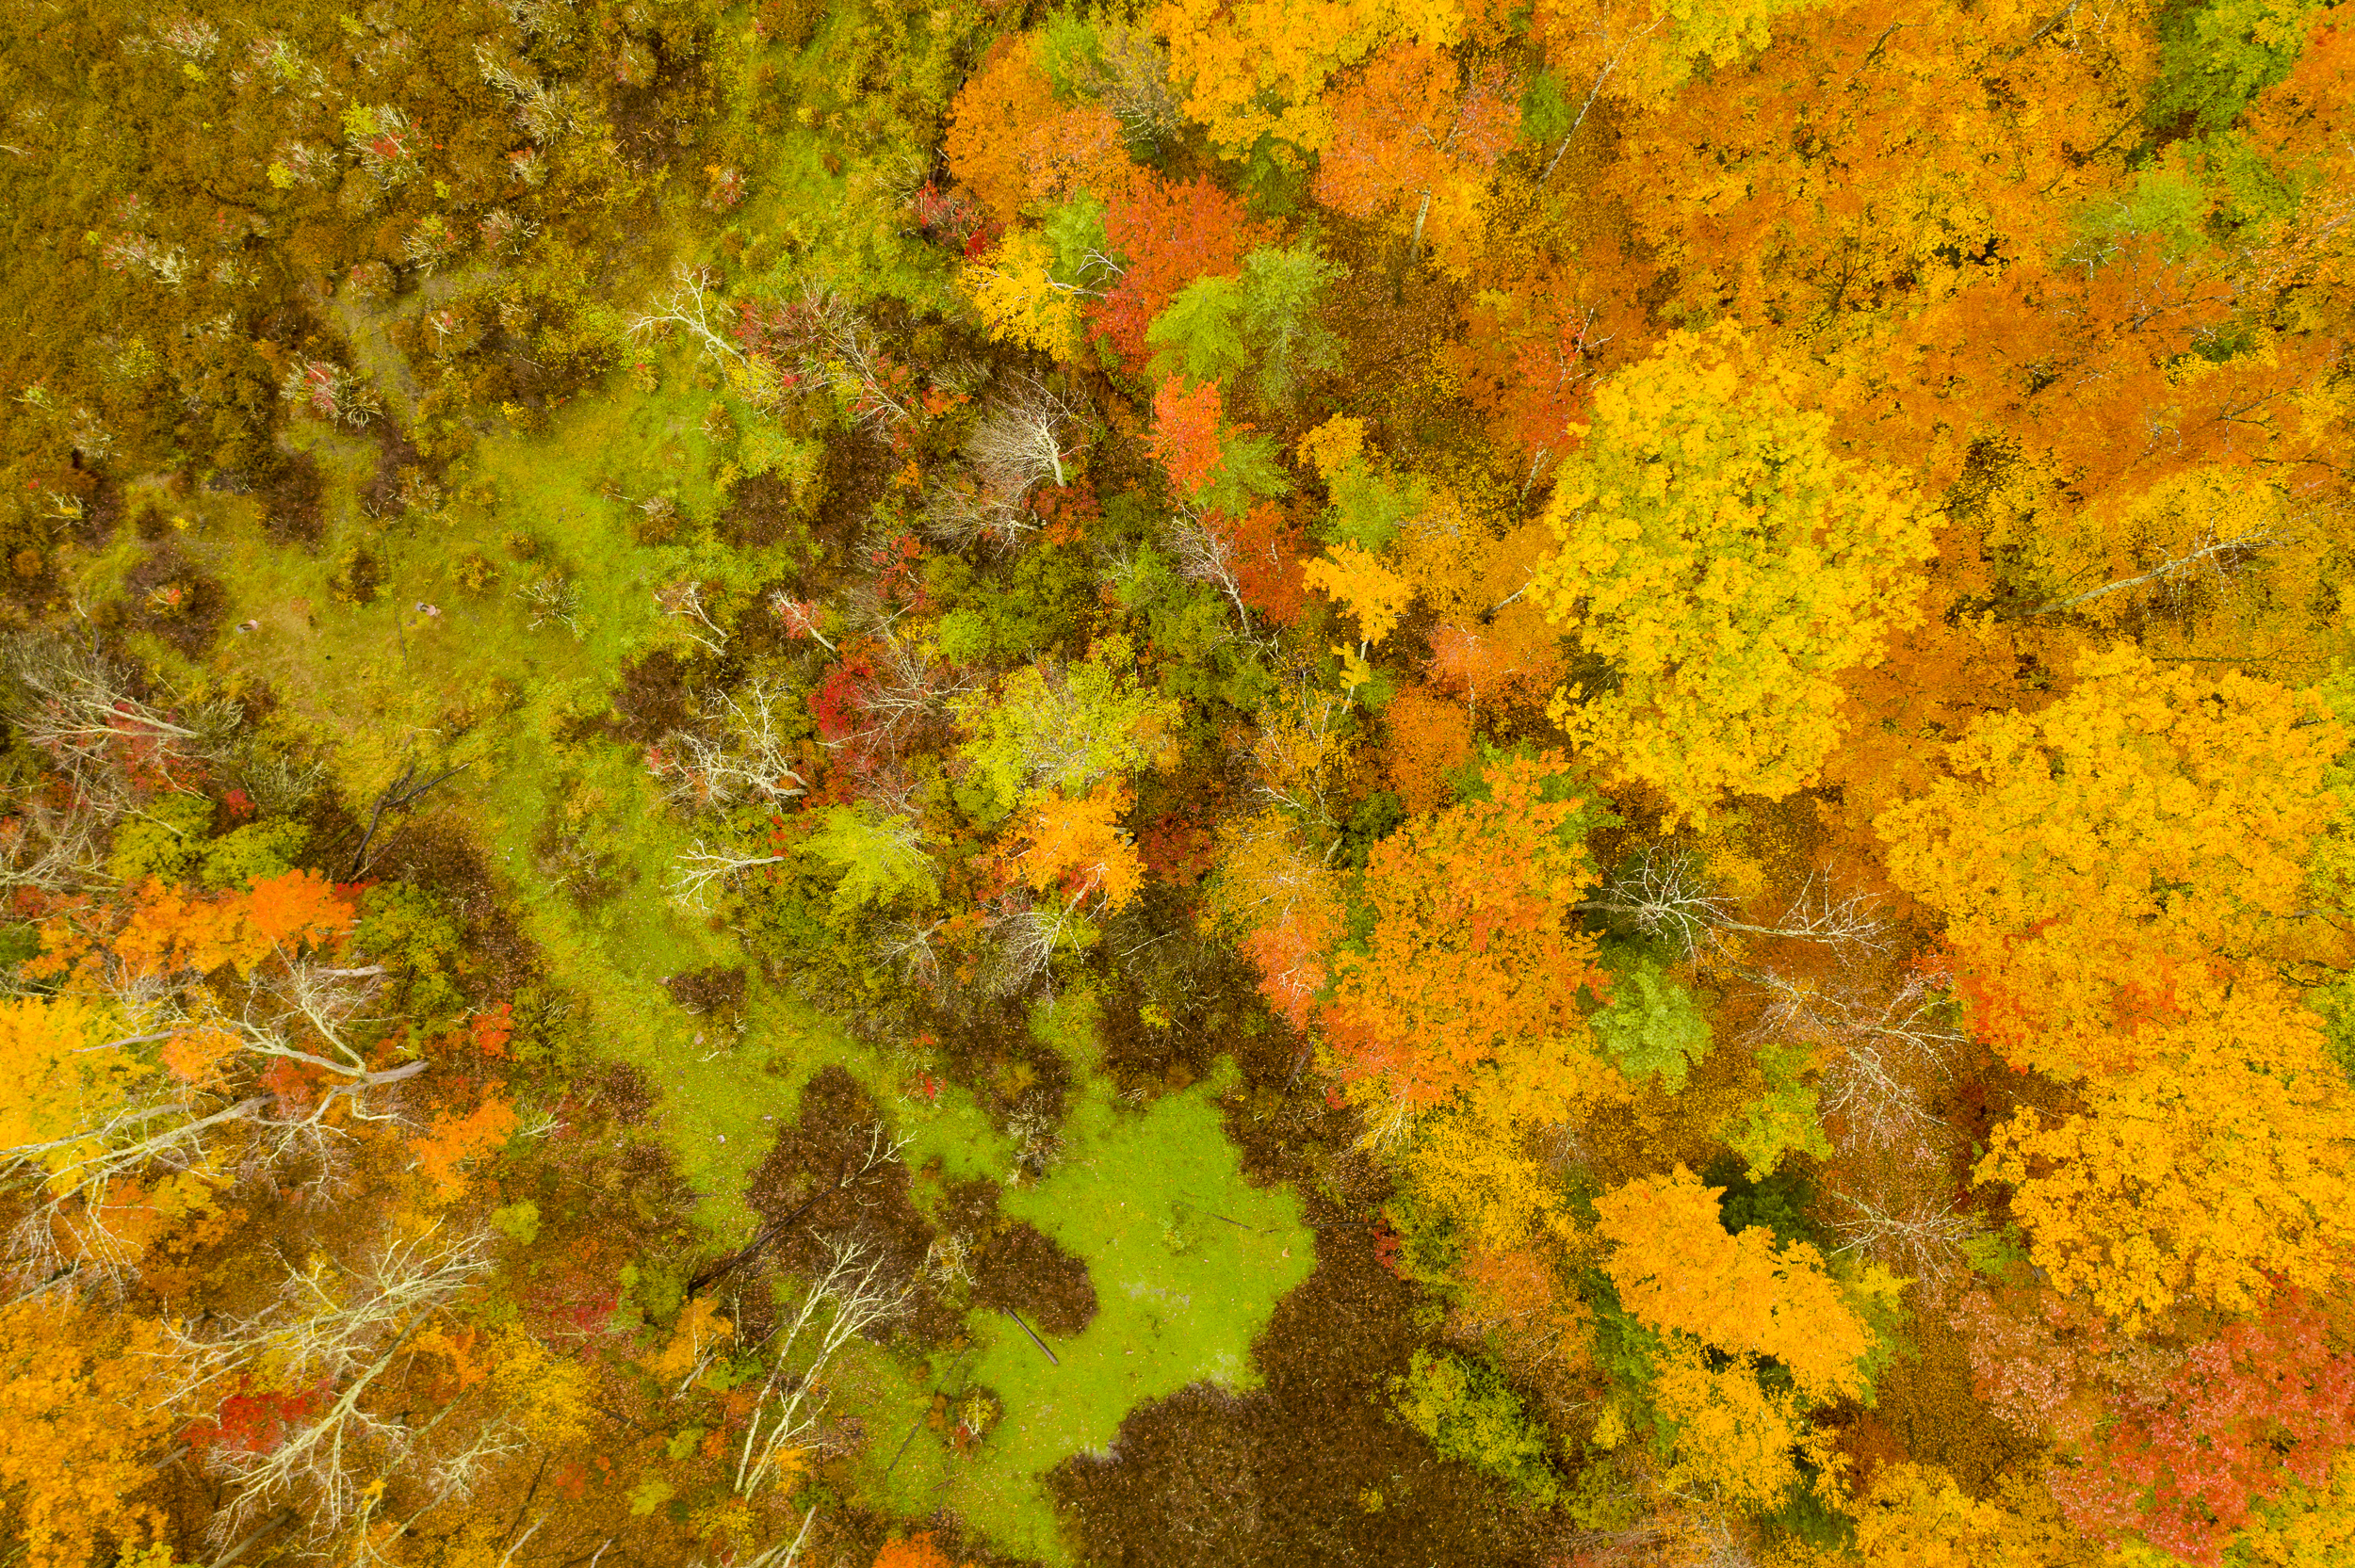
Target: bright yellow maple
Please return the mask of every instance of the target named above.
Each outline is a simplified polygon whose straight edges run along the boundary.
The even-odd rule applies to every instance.
[[[1949,773],[1926,796],[1888,810],[1876,821],[1895,882],[1950,914],[1946,937],[1959,962],[1975,1030],[2015,1061],[2066,1081],[2133,1061],[2137,1022],[2170,1010],[2175,990],[2217,962],[2238,965],[2271,956],[2316,956],[2328,934],[2305,919],[2308,854],[2341,809],[2327,776],[2347,736],[2313,697],[2217,667],[2162,669],[2130,645],[2083,658],[2071,694],[2032,716],[2014,712],[1983,719],[1946,752]]]
[[[1693,1172],[1681,1165],[1669,1174],[1638,1178],[1596,1200],[1597,1235],[1613,1249],[1603,1266],[1626,1307],[1649,1327],[1688,1335],[1726,1354],[1769,1356],[1787,1366],[1801,1396],[1812,1402],[1860,1394],[1864,1386],[1860,1363],[1873,1347],[1873,1334],[1849,1305],[1814,1248],[1801,1241],[1777,1246],[1772,1230],[1755,1225],[1730,1235],[1720,1221],[1721,1188],[1704,1187]]]
[[[1835,452],[1827,416],[1802,409],[1800,380],[1730,327],[1673,335],[1658,353],[1600,386],[1583,450],[1562,468],[1547,516],[1563,548],[1537,570],[1530,596],[1616,672],[1608,686],[1556,695],[1553,719],[1607,763],[1616,779],[1656,788],[1676,818],[1700,821],[1730,793],[1781,798],[1808,784],[1839,738],[1840,672],[1879,660],[1887,637],[1917,612],[1914,568],[1932,552],[1923,507],[1904,477]]]

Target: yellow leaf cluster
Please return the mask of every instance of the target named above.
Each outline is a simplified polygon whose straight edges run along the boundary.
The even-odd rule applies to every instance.
[[[135,1082],[153,1071],[122,1048],[107,1044],[119,1034],[111,1010],[70,994],[51,999],[22,997],[0,1000],[0,1148],[23,1150],[52,1143],[60,1145],[34,1156],[54,1175],[62,1175],[98,1154],[96,1141],[64,1142],[78,1131],[103,1124],[108,1112],[125,1102]]]
[[[1744,1357],[1721,1368],[1711,1368],[1693,1341],[1676,1341],[1657,1371],[1653,1390],[1654,1410],[1674,1429],[1674,1461],[1666,1479],[1669,1485],[1695,1483],[1739,1508],[1763,1512],[1778,1507],[1800,1477],[1794,1452],[1807,1438],[1793,1397],[1764,1389],[1753,1363]]]
[[[1344,606],[1358,622],[1363,642],[1378,645],[1393,629],[1413,597],[1413,587],[1373,554],[1355,544],[1345,543],[1334,546],[1327,556],[1308,562],[1303,572],[1303,582]]]
[[[1848,1305],[1815,1249],[1802,1242],[1777,1246],[1771,1230],[1755,1225],[1729,1235],[1720,1223],[1721,1188],[1708,1188],[1681,1165],[1673,1173],[1638,1178],[1596,1200],[1597,1235],[1613,1248],[1603,1266],[1626,1307],[1649,1327],[1688,1335],[1727,1354],[1769,1356],[1787,1366],[1801,1396],[1813,1402],[1862,1392],[1860,1363],[1873,1345],[1870,1330]]]
[[[1186,113],[1205,127],[1213,145],[1226,157],[1246,154],[1262,136],[1272,136],[1307,154],[1324,148],[1333,130],[1321,95],[1334,73],[1371,55],[1395,24],[1389,0],[1165,0],[1151,11],[1152,26],[1168,40],[1173,77],[1184,85]]]
[[[2331,765],[2348,738],[2313,697],[2226,670],[2158,667],[2131,645],[2082,658],[2073,691],[2038,713],[1987,716],[1946,751],[1950,777],[1876,819],[1893,881],[1949,913],[1948,942],[1982,985],[1973,1025],[2015,1061],[2069,1082],[2132,1058],[2136,1021],[2210,962],[2302,955],[2307,853],[2342,807],[2328,786]]]
[[[1019,231],[1010,234],[986,260],[966,267],[960,279],[962,288],[982,316],[991,339],[1045,353],[1060,363],[1071,363],[1080,350],[1082,325],[1078,295],[1057,283],[1050,273],[1051,247],[1044,236],[1033,231]]]
[[[1982,1499],[1962,1492],[1944,1468],[1905,1462],[1881,1469],[1858,1512],[1857,1548],[1868,1568],[2070,1568],[2091,1558],[2090,1544],[2069,1528],[2049,1497],[2016,1478],[2008,1478],[1995,1496]]]
[[[2260,1311],[2281,1283],[2308,1289],[2328,1287],[2355,1251],[2355,1161],[2346,1138],[2355,1120],[2355,1098],[2314,1020],[2278,982],[2246,978],[2234,986],[2202,985],[2187,994],[2183,1017],[2145,1028],[2136,1039],[2146,1059],[2134,1071],[2103,1076],[2087,1089],[2083,1112],[2049,1121],[2030,1107],[1994,1130],[1977,1178],[2013,1184],[2012,1208],[2031,1237],[2031,1255],[2061,1292],[2081,1292],[2130,1332],[2183,1299],[2233,1314]]]
[[[1562,546],[1531,581],[1532,599],[1619,672],[1615,689],[1556,695],[1554,720],[1612,765],[1617,778],[1657,788],[1675,817],[1697,822],[1731,792],[1779,799],[1808,784],[1840,736],[1841,672],[1879,660],[1887,637],[1919,612],[1914,568],[1932,553],[1930,528],[1908,480],[1833,451],[1827,416],[1802,410],[1800,381],[1729,324],[1705,333],[1678,332],[1651,358],[1615,376],[1598,390],[1584,448],[1563,467],[1546,516]]]
[[[12,1502],[17,1546],[27,1568],[81,1568],[152,1539],[166,1524],[159,1511],[137,1498],[155,1474],[154,1448],[167,1427],[154,1385],[168,1372],[159,1325],[119,1314],[102,1317],[52,1295],[0,1307],[0,1495]]]
[[[495,1361],[489,1383],[495,1407],[539,1443],[555,1446],[586,1434],[591,1374],[589,1366],[577,1358],[558,1355],[519,1327],[511,1324],[499,1330],[493,1350]]]
[[[1294,447],[1299,458],[1328,482],[1363,455],[1366,422],[1359,418],[1336,414],[1303,435]]]

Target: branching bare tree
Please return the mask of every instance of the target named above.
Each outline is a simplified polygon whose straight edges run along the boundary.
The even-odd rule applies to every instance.
[[[1935,1158],[1943,1125],[1929,1108],[1929,1095],[1945,1082],[1965,1037],[1950,1018],[1948,997],[1918,976],[1908,976],[1894,991],[1878,993],[1848,982],[1808,983],[1770,970],[1750,976],[1768,992],[1768,1002],[1752,1037],[1810,1043],[1823,1055],[1818,1105],[1843,1149],[1900,1151],[1924,1161]]]
[[[1017,507],[1031,490],[1050,477],[1059,488],[1066,483],[1065,458],[1075,452],[1085,427],[1088,411],[1084,399],[1057,393],[1034,378],[1025,378],[1012,395],[993,404],[975,425],[964,450],[987,493],[1003,505]]]
[[[703,598],[703,585],[690,577],[657,590],[654,596],[658,609],[665,617],[675,621],[690,639],[715,655],[724,653],[729,633],[712,620]]]
[[[535,630],[551,622],[563,624],[577,639],[584,635],[578,622],[579,604],[577,592],[568,579],[560,574],[551,572],[529,579],[518,586],[516,593],[530,609],[529,628]]]
[[[2058,614],[2123,590],[2152,583],[2163,590],[2180,595],[2201,579],[2220,580],[2272,549],[2292,542],[2292,536],[2268,525],[2252,526],[2230,534],[2220,533],[2212,523],[2199,532],[2180,555],[2170,557],[2152,569],[2038,606],[2025,613],[2034,616]]]
[[[1824,878],[1811,878],[1776,926],[1762,926],[1736,919],[1732,904],[1712,891],[1696,858],[1682,852],[1647,850],[1605,885],[1600,896],[1573,906],[1582,912],[1617,915],[1631,920],[1643,933],[1670,942],[1692,962],[1705,956],[1727,956],[1728,933],[1877,949],[1882,945],[1884,929],[1868,896],[1853,895],[1835,898]]]
[[[188,764],[222,753],[243,718],[236,703],[217,701],[189,714],[167,714],[138,695],[130,671],[96,650],[43,633],[12,636],[0,651],[0,703],[21,737],[95,803],[120,802],[131,770],[147,770],[173,789],[191,788],[179,776]]]
[[[793,360],[793,375],[798,382],[827,387],[847,399],[854,424],[878,433],[915,417],[902,380],[884,353],[879,337],[861,315],[831,291],[804,280],[800,301],[762,317],[762,325]]]
[[[455,1406],[421,1426],[371,1393],[391,1381],[415,1335],[473,1288],[493,1264],[489,1237],[480,1232],[446,1233],[438,1224],[418,1237],[386,1242],[356,1269],[319,1258],[289,1276],[272,1303],[250,1317],[217,1322],[201,1331],[173,1329],[183,1369],[172,1403],[232,1373],[261,1366],[277,1386],[313,1389],[315,1408],[267,1449],[230,1444],[214,1445],[207,1462],[237,1488],[234,1501],[217,1515],[212,1530],[221,1540],[279,1501],[298,1499],[315,1538],[337,1534],[366,1509],[386,1480],[420,1460],[429,1486],[445,1495],[464,1491],[486,1461],[517,1446],[494,1420],[447,1447],[426,1441]]]
[[[705,691],[701,714],[709,731],[677,730],[667,733],[648,753],[647,764],[675,803],[693,811],[723,808],[748,798],[778,801],[804,795],[808,785],[797,768],[786,719],[797,701],[789,687],[765,672],[757,672],[735,691]]]
[[[0,788],[0,894],[26,891],[60,893],[83,886],[103,874],[105,850],[104,823],[87,793],[69,788],[55,790],[38,787]]]
[[[671,291],[653,307],[631,320],[625,329],[632,337],[649,337],[669,327],[680,330],[706,354],[724,364],[745,364],[747,356],[729,332],[723,331],[723,321],[716,313],[722,308],[714,292],[719,279],[710,268],[682,266],[674,272]]]
[[[1882,1203],[1845,1191],[1833,1194],[1837,1208],[1829,1222],[1843,1239],[1842,1252],[1863,1252],[1903,1276],[1935,1285],[1950,1278],[1965,1260],[1963,1245],[1987,1233],[1986,1225],[1978,1217],[1959,1208],[1951,1193],[1941,1195],[1908,1191]]]
[[[673,864],[670,897],[683,908],[699,911],[707,910],[712,901],[733,878],[746,870],[787,862],[795,857],[787,854],[755,855],[710,845],[700,838]]]
[[[898,1317],[905,1309],[912,1285],[894,1285],[885,1276],[885,1256],[851,1240],[829,1244],[824,1264],[805,1287],[796,1311],[771,1335],[763,1351],[771,1369],[754,1402],[735,1468],[734,1491],[748,1499],[777,1479],[793,1456],[815,1447],[818,1425],[830,1398],[822,1375],[837,1352],[852,1340]]]
[[[1212,587],[1227,599],[1235,610],[1243,639],[1256,641],[1252,617],[1241,594],[1234,546],[1204,516],[1181,504],[1170,515],[1162,533],[1180,576]]]
[[[74,1050],[92,1060],[92,1091],[78,1098],[77,1115],[39,1141],[0,1149],[0,1185],[23,1186],[32,1193],[0,1259],[20,1280],[72,1273],[119,1284],[134,1258],[111,1232],[107,1194],[118,1183],[166,1170],[205,1169],[234,1176],[268,1172],[279,1182],[322,1188],[337,1170],[353,1123],[398,1119],[398,1088],[428,1068],[425,1058],[387,1062],[360,1026],[384,973],[379,965],[343,965],[303,951],[281,951],[247,975],[175,972],[100,955],[77,970],[78,994],[117,1024],[112,1032]],[[297,1094],[259,1088],[269,1067],[297,1066],[309,1088]],[[176,1048],[182,1071],[159,1071],[156,1059]]]

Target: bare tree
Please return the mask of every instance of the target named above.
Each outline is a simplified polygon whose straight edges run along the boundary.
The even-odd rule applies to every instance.
[[[1944,1283],[1965,1261],[1964,1244],[1987,1234],[1987,1225],[1976,1216],[1959,1208],[1952,1192],[1937,1194],[1915,1190],[1903,1190],[1880,1201],[1844,1191],[1833,1194],[1837,1208],[1829,1222],[1843,1240],[1839,1252],[1864,1252],[1903,1276],[1933,1285]]]
[[[1727,956],[1727,933],[1876,948],[1883,944],[1883,929],[1868,896],[1853,895],[1834,898],[1827,880],[1811,877],[1776,926],[1762,926],[1736,919],[1732,904],[1711,889],[1695,856],[1678,851],[1647,850],[1605,886],[1600,897],[1574,905],[1578,911],[1624,916],[1645,934],[1671,942],[1692,962],[1707,955]]]
[[[307,956],[284,954],[221,993],[193,974],[169,975],[107,961],[84,967],[109,1009],[128,1028],[76,1050],[125,1069],[111,1077],[116,1092],[84,1096],[73,1122],[38,1142],[0,1150],[0,1184],[25,1186],[35,1196],[8,1240],[8,1262],[21,1279],[69,1269],[120,1282],[136,1258],[113,1235],[105,1196],[115,1184],[162,1168],[286,1172],[306,1168],[317,1184],[332,1174],[351,1122],[382,1122],[398,1115],[390,1091],[430,1066],[425,1058],[382,1066],[353,1029],[383,973],[377,966],[339,967]],[[278,1061],[302,1067],[319,1087],[304,1100],[252,1089],[264,1070]],[[211,1068],[194,1076],[154,1071],[154,1047],[171,1041]]]
[[[700,706],[707,731],[674,730],[665,735],[648,753],[647,764],[674,801],[690,810],[723,808],[748,797],[775,802],[804,795],[808,785],[798,769],[786,720],[798,702],[790,688],[769,674],[757,672],[733,692],[706,691]]]
[[[710,268],[681,266],[674,273],[671,291],[653,307],[632,319],[625,329],[632,337],[646,337],[672,327],[684,331],[705,354],[726,364],[744,365],[748,356],[723,326],[715,313],[721,308],[714,291],[719,278]]]
[[[536,630],[551,622],[563,624],[577,639],[584,635],[578,622],[579,605],[577,592],[568,579],[559,573],[550,572],[519,585],[515,592],[530,609],[529,629]]]
[[[1824,1053],[1819,1106],[1845,1150],[1903,1150],[1919,1158],[1930,1158],[1943,1124],[1930,1112],[1927,1095],[1944,1083],[1965,1037],[1948,1015],[1948,997],[1917,976],[1909,976],[1892,992],[1876,993],[1852,982],[1808,983],[1768,970],[1750,977],[1770,994],[1752,1037],[1809,1043]]]
[[[463,1493],[486,1461],[517,1446],[494,1417],[462,1440],[437,1447],[427,1441],[457,1406],[420,1425],[372,1394],[393,1379],[414,1337],[475,1287],[494,1261],[487,1235],[479,1232],[447,1234],[439,1224],[413,1238],[384,1242],[357,1269],[317,1257],[288,1276],[272,1303],[249,1317],[219,1321],[201,1332],[173,1328],[184,1368],[173,1403],[233,1373],[260,1366],[279,1386],[317,1389],[318,1405],[267,1449],[222,1443],[211,1448],[208,1463],[236,1486],[236,1498],[215,1518],[214,1533],[222,1540],[272,1503],[299,1497],[315,1537],[334,1534],[369,1509],[385,1482],[412,1467],[437,1496]]]
[[[127,773],[134,768],[151,772],[174,789],[193,789],[177,775],[189,764],[222,754],[242,720],[242,710],[234,703],[215,702],[187,714],[168,713],[138,695],[131,671],[97,651],[52,635],[34,633],[9,638],[0,661],[0,706],[22,738],[93,801],[119,806],[127,792]]]
[[[901,635],[888,620],[874,618],[868,631],[873,645],[870,674],[857,690],[856,704],[866,724],[852,736],[827,744],[837,747],[855,742],[862,750],[897,754],[950,719],[956,702],[981,688],[981,676],[938,659],[923,645]]]
[[[703,584],[690,577],[658,590],[654,595],[658,608],[664,617],[675,621],[690,639],[715,655],[724,653],[729,633],[713,621],[703,600]]]
[[[36,786],[19,789],[0,788],[0,893],[22,891],[58,893],[79,887],[104,874],[104,822],[88,795],[78,790],[55,791]]]
[[[1164,527],[1164,537],[1180,575],[1213,588],[1226,597],[1235,609],[1243,638],[1256,640],[1251,615],[1241,594],[1235,549],[1231,542],[1194,509],[1181,505],[1175,509]]]
[[[902,379],[884,354],[879,337],[861,315],[831,291],[804,280],[800,301],[762,316],[761,324],[792,359],[796,382],[827,387],[847,398],[854,425],[879,433],[915,417]]]
[[[2182,595],[2201,578],[2219,581],[2268,551],[2294,542],[2292,536],[2266,525],[2221,534],[2211,522],[2198,532],[2180,555],[2169,557],[2151,570],[2038,606],[2025,613],[2034,616],[2059,614],[2122,590],[2153,583],[2171,594]]]
[[[754,1402],[735,1469],[734,1491],[747,1499],[776,1479],[791,1457],[814,1447],[818,1424],[830,1398],[822,1375],[837,1352],[852,1340],[898,1317],[904,1310],[913,1285],[893,1285],[885,1277],[885,1256],[853,1241],[836,1241],[828,1246],[824,1265],[805,1287],[794,1314],[774,1332],[763,1350],[771,1369]]]
[[[1076,450],[1088,412],[1085,401],[1055,393],[1035,378],[1025,378],[1013,395],[993,404],[975,425],[964,449],[986,493],[1000,506],[1018,507],[1033,488],[1051,477],[1059,488],[1066,483],[1064,459]]]
[[[730,881],[745,870],[784,863],[796,857],[788,854],[755,855],[712,847],[700,838],[674,863],[671,882],[671,898],[686,909],[707,910],[711,902]]]

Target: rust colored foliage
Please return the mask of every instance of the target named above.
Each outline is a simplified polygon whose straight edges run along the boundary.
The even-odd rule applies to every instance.
[[[1197,278],[1236,274],[1244,254],[1265,237],[1263,227],[1249,220],[1240,201],[1205,177],[1176,185],[1148,170],[1130,168],[1096,193],[1107,202],[1104,222],[1107,244],[1122,267],[1122,276],[1090,310],[1094,327],[1131,371],[1141,371],[1152,354],[1145,330],[1185,285]]]
[[[1488,774],[1489,795],[1411,822],[1372,849],[1364,883],[1374,919],[1365,951],[1334,956],[1335,994],[1319,1017],[1343,1080],[1366,1085],[1393,1111],[1410,1115],[1444,1103],[1512,1054],[1525,1096],[1540,1102],[1566,1089],[1591,1053],[1580,997],[1608,989],[1591,937],[1579,929],[1571,908],[1594,876],[1583,849],[1565,843],[1561,831],[1577,819],[1579,801],[1543,799],[1547,769],[1526,757],[1503,764]]]

